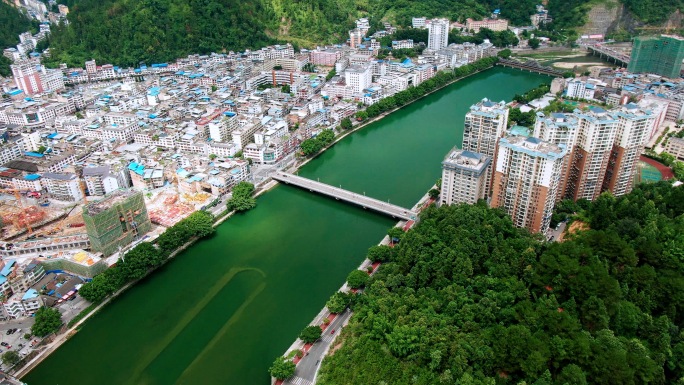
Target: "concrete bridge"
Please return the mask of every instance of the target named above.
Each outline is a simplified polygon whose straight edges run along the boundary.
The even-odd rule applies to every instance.
[[[596,55],[609,61],[613,61],[615,64],[619,64],[623,66],[627,66],[629,64],[630,58],[629,56],[619,51],[613,49],[608,46],[595,44],[596,45],[587,45],[586,47],[592,54]]]
[[[503,59],[499,59],[499,61],[495,64],[508,67],[515,68],[552,76],[559,77],[563,77],[563,72],[553,69],[553,68],[540,65],[539,63],[533,60],[529,60],[525,62],[521,62],[516,60]]]
[[[277,171],[271,177],[278,181],[296,186],[341,200],[358,205],[366,209],[371,209],[380,213],[396,218],[406,220],[416,220],[418,215],[417,213],[408,209],[359,194],[323,183],[281,171]]]

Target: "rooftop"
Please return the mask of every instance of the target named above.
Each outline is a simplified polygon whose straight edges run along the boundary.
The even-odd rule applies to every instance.
[[[474,152],[462,150],[454,148],[447,155],[442,163],[443,167],[448,168],[455,168],[478,172],[482,172],[490,164],[491,160],[490,158],[482,154]]]
[[[108,195],[103,199],[99,201],[91,203],[84,207],[84,212],[89,215],[96,215],[108,209],[116,204],[120,203],[133,196],[139,193],[138,191],[131,189],[121,189],[115,191]]]

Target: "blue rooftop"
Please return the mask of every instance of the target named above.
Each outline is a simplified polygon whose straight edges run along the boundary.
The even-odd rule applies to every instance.
[[[139,164],[135,162],[131,162],[128,167],[129,169],[137,174],[142,175],[144,174],[144,165]]]
[[[25,152],[26,157],[27,156],[40,158],[44,157],[44,154],[39,153],[35,152]]]
[[[5,277],[10,274],[12,268],[16,262],[17,261],[12,260],[8,260],[10,261],[7,261],[4,267],[0,271],[0,275],[4,277]]]
[[[37,174],[28,174],[24,176],[25,181],[26,180],[33,181],[39,179],[41,176]]]
[[[36,290],[31,288],[32,289],[28,289],[22,298],[22,300],[26,300],[38,297],[39,295],[39,294]]]

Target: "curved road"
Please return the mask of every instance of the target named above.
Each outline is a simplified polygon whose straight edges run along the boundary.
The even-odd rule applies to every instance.
[[[298,364],[294,376],[284,382],[283,385],[309,385],[313,384],[322,360],[328,351],[334,339],[340,332],[342,327],[348,320],[352,314],[348,307],[344,312],[338,315],[329,325],[323,333],[321,339],[314,344]],[[335,333],[331,334],[334,329]]]

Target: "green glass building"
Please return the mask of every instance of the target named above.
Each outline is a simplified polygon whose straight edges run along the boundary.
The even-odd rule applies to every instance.
[[[684,57],[684,39],[680,37],[667,35],[660,36],[640,37],[635,38],[630,61],[628,67],[628,71],[634,73],[650,73],[659,75],[670,78],[679,78],[682,64]]]

